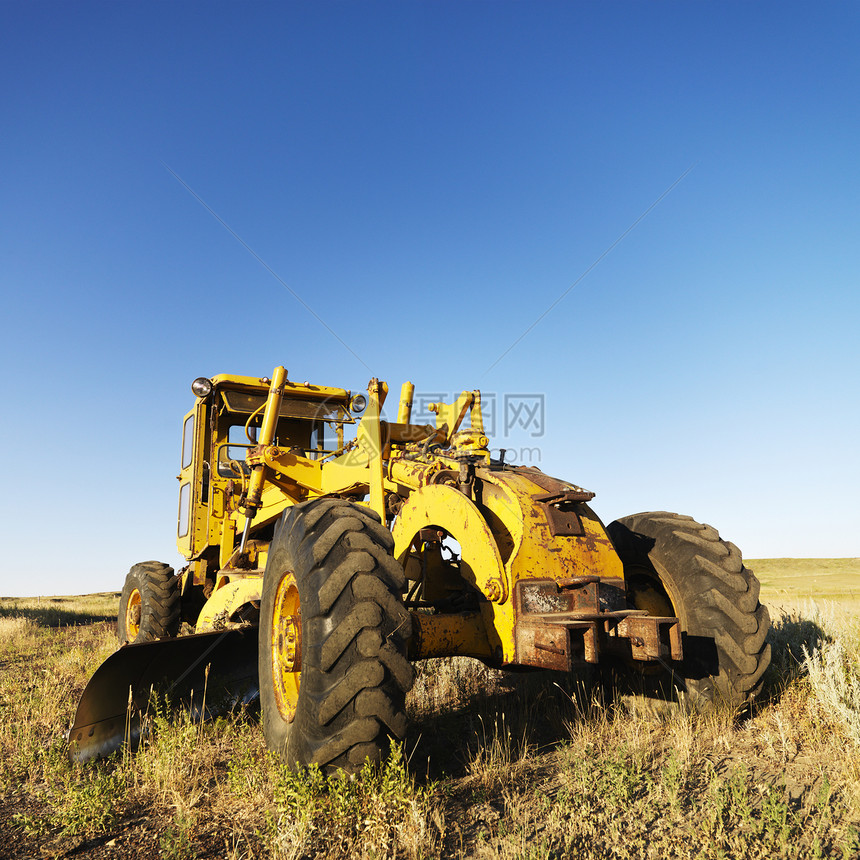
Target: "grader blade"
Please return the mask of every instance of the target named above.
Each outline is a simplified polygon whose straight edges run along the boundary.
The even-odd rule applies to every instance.
[[[257,628],[245,628],[206,633],[124,646],[106,659],[90,680],[80,700],[73,725],[69,732],[69,754],[74,761],[81,762],[109,755],[127,742],[134,749],[143,734],[153,695],[170,706],[189,708],[193,716],[204,719],[226,713],[234,707],[254,701],[258,697]]]

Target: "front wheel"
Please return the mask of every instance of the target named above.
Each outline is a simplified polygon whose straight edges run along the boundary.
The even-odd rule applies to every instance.
[[[177,578],[172,567],[160,562],[148,561],[134,565],[127,575],[121,595],[117,623],[117,633],[120,644],[150,641],[178,635],[180,620],[180,598]]]
[[[366,758],[377,761],[386,753],[389,739],[401,740],[406,732],[405,694],[413,682],[413,666],[404,658],[412,624],[401,597],[405,583],[404,572],[392,556],[393,538],[371,510],[341,499],[325,498],[294,506],[285,511],[275,533],[265,571],[261,605],[259,655],[260,697],[266,743],[291,766],[318,765],[326,771],[358,772]]]
[[[743,565],[741,554],[734,544],[721,540],[716,529],[669,511],[634,514],[611,523],[607,530],[623,563],[629,601],[634,608],[647,610],[651,615],[676,616],[681,622],[684,656],[681,665],[671,667],[670,678],[697,710],[721,700],[737,707],[746,704],[761,691],[763,674],[770,662],[770,645],[765,642],[770,625],[768,609],[759,602],[760,585],[754,574]]]

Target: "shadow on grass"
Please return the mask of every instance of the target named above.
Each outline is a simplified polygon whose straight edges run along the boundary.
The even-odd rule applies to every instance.
[[[474,689],[469,696],[410,714],[410,725],[405,748],[411,771],[421,780],[464,777],[480,768],[504,768],[538,753],[549,752],[571,739],[570,725],[585,715],[592,689],[574,676],[548,671],[499,673],[484,689]]]
[[[475,773],[477,762],[500,767],[527,758],[530,753],[547,753],[570,742],[572,726],[579,722],[617,714],[635,714],[653,720],[665,719],[680,712],[676,694],[670,682],[626,669],[623,664],[607,663],[602,671],[581,676],[550,672],[477,674],[478,683],[468,679],[462,690],[454,689],[447,700],[410,709],[410,727],[405,749],[412,771],[421,779],[459,778]],[[817,621],[795,615],[784,615],[774,620],[767,638],[771,648],[771,663],[765,674],[763,690],[752,707],[732,708],[736,722],[746,721],[762,706],[779,700],[790,683],[805,674],[804,657],[832,639]]]
[[[32,621],[40,627],[53,628],[91,624],[101,622],[116,622],[116,612],[93,612],[68,609],[60,607],[0,607],[0,618],[24,618]]]
[[[792,612],[773,619],[767,640],[771,647],[771,663],[765,675],[762,697],[762,703],[772,702],[779,699],[786,688],[795,680],[805,674],[804,662],[806,654],[810,654],[833,639],[816,620],[809,619]]]

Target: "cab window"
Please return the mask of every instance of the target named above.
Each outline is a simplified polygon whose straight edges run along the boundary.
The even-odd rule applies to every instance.
[[[181,459],[181,468],[184,469],[190,466],[192,462],[193,454],[194,426],[194,414],[187,416],[183,426],[182,454]]]
[[[187,536],[189,529],[190,517],[191,487],[190,483],[184,483],[180,489],[180,495],[178,519],[178,527],[177,534],[179,538]]]

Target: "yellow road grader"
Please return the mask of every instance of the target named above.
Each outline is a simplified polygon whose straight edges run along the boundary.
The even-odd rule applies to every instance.
[[[177,573],[167,564],[149,561],[132,566],[123,588],[118,615],[119,649],[96,671],[81,700],[69,737],[72,757],[83,761],[138,741],[152,689],[202,715],[259,697],[266,742],[290,764],[354,771],[406,734],[405,697],[413,682],[413,660],[464,654],[501,669],[533,668],[572,672],[610,660],[659,679],[696,708],[721,699],[740,706],[758,694],[770,658],[767,609],[759,603],[759,585],[738,551],[711,527],[669,512],[639,513],[604,526],[589,504],[594,494],[542,471],[493,459],[483,425],[480,391],[465,391],[452,403],[431,403],[435,424],[412,424],[414,387],[404,383],[394,423],[381,418],[388,385],[374,378],[364,393],[291,381],[281,366],[268,379],[225,374],[193,381],[196,402],[183,421],[177,545],[188,564]]]

